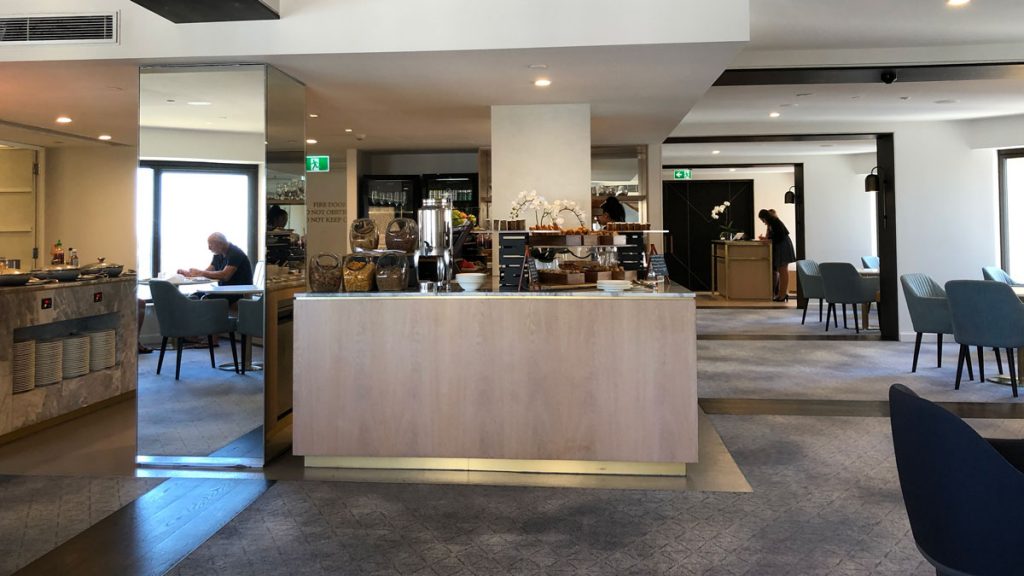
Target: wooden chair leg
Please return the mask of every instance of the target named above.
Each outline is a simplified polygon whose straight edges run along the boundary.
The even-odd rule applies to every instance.
[[[163,337],[161,343],[160,351],[156,373],[158,375],[160,374],[168,341],[168,337]]]
[[[184,343],[184,338],[176,338],[176,363],[175,380],[179,380],[180,374],[180,368],[182,351]]]
[[[235,372],[239,373],[238,357],[237,354],[235,333],[230,331],[229,336],[231,345],[233,362],[234,364]]]
[[[917,332],[916,335],[914,351],[912,367],[912,373],[916,372],[918,361],[919,354],[923,335],[921,332]]]
[[[1003,374],[1003,366],[1002,362],[1000,349],[997,347],[993,349],[995,355],[997,363],[998,374]]]
[[[1007,358],[1011,381],[1012,391],[1013,397],[1018,397],[1018,387],[1016,363],[1014,350],[1008,348],[1007,353]]]
[[[964,363],[965,356],[966,346],[962,345],[960,347],[958,361],[956,376],[955,386],[955,390],[959,390],[962,378]]]
[[[243,333],[241,336],[241,366],[240,371],[243,376],[246,372],[246,368],[248,360],[246,356],[247,344],[247,335]]]
[[[977,346],[979,378],[979,382],[985,382],[984,367],[983,351],[983,347]]]
[[[211,368],[217,369],[216,368],[214,353],[214,344],[213,335],[209,335],[207,336],[210,358],[211,364]]]
[[[943,334],[939,333],[935,336],[937,336],[937,367],[941,368],[942,360],[942,350]]]

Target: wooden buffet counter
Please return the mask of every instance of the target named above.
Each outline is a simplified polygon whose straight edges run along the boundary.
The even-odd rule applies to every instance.
[[[773,269],[771,259],[771,246],[770,242],[752,241],[729,241],[717,240],[712,242],[712,291],[718,293],[728,299],[750,299],[771,300],[773,296]]]
[[[697,461],[697,403],[694,299],[692,293],[456,293],[433,295],[393,293],[300,294],[296,301],[294,394],[294,454],[304,456],[307,466],[649,474],[685,474],[685,463]]]
[[[0,288],[0,434],[13,436],[61,421],[89,409],[94,409],[119,397],[126,397],[135,393],[137,381],[136,277],[130,277]],[[115,330],[115,366],[91,371],[83,375],[14,393],[14,343],[31,340],[41,342],[71,335],[105,330]]]

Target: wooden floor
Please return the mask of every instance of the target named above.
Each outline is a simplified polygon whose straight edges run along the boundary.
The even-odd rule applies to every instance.
[[[732,308],[755,309],[796,309],[796,294],[791,294],[789,302],[775,302],[771,300],[733,300],[727,299],[717,293],[703,292],[696,292],[696,302],[697,308]]]

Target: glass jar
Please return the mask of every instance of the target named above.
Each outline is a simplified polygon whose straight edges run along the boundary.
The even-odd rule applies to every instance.
[[[401,291],[407,287],[409,280],[409,269],[408,256],[403,252],[395,251],[382,253],[377,259],[375,272],[377,288],[381,291]]]
[[[309,260],[308,271],[310,288],[312,292],[320,293],[327,292],[337,292],[341,291],[343,273],[342,262],[337,255],[330,253],[321,253]]]
[[[344,288],[346,292],[367,292],[373,289],[375,277],[375,264],[373,255],[365,253],[354,253],[346,256],[344,260],[343,272]]]
[[[388,250],[400,251],[406,254],[410,254],[415,252],[419,240],[418,233],[418,226],[415,220],[408,218],[395,218],[389,222],[385,230],[385,245]]]
[[[379,236],[376,223],[372,218],[360,218],[353,221],[351,225],[349,238],[350,242],[350,249],[356,252],[361,251],[376,250],[379,245]]]

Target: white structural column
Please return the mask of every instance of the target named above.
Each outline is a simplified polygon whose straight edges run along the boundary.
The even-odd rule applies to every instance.
[[[565,104],[561,105],[539,105],[491,106],[492,177],[492,219],[507,219],[511,205],[521,190],[535,191],[549,201],[568,200],[577,202],[586,215],[588,223],[591,216],[590,209],[591,155],[590,104]],[[567,227],[575,225],[571,214],[565,213]],[[534,215],[527,213],[528,225],[534,225]]]

